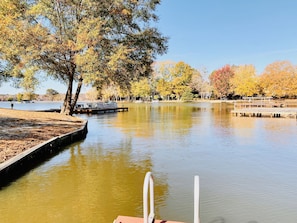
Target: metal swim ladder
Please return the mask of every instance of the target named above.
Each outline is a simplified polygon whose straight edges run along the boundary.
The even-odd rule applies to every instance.
[[[154,203],[154,186],[153,177],[151,172],[147,172],[145,176],[143,188],[143,222],[146,223],[153,223],[155,222]],[[194,223],[200,223],[199,204],[199,193],[200,189],[199,182],[199,176],[196,175],[194,178]],[[148,189],[150,192],[150,212],[148,215]]]
[[[165,222],[170,223],[182,223],[184,222],[169,221],[155,220],[154,205],[154,184],[153,177],[151,172],[147,172],[145,176],[143,187],[143,218],[134,217],[126,216],[119,216],[115,219],[113,223],[161,223]],[[194,181],[194,223],[200,223],[199,208],[199,176],[195,176]],[[149,199],[150,208],[148,211],[148,197]],[[148,191],[150,192],[149,197],[148,196]]]

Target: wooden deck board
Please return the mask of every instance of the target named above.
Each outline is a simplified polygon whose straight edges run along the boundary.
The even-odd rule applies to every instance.
[[[143,218],[134,217],[124,216],[118,216],[116,220],[115,219],[115,223],[143,223]],[[183,222],[172,221],[162,220],[155,220],[154,223],[185,223]]]

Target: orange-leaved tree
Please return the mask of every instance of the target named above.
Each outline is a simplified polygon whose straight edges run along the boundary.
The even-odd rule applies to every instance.
[[[277,61],[268,65],[263,72],[260,77],[260,86],[263,92],[266,96],[283,97],[287,96],[288,97],[296,96],[297,94],[297,71],[296,66],[294,66],[291,62],[287,61]]]
[[[214,90],[217,95],[221,98],[226,97],[231,93],[232,93],[231,90],[230,80],[234,75],[234,70],[230,65],[226,65],[221,68],[212,72],[209,78],[210,79],[210,83]]]

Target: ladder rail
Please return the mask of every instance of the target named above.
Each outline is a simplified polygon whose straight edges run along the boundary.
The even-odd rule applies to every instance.
[[[200,204],[200,185],[199,185],[200,183],[199,176],[196,175],[194,178],[194,223],[200,223],[200,206],[199,208]]]
[[[151,172],[147,172],[144,180],[143,189],[143,215],[144,223],[153,223],[154,221],[155,216],[154,209],[154,184],[152,174]],[[148,215],[148,189],[150,192],[150,212]]]

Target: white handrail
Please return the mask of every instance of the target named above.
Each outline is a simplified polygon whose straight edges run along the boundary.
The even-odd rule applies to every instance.
[[[143,215],[144,223],[153,223],[154,221],[155,216],[154,209],[154,186],[153,177],[151,172],[147,172],[145,176],[143,187]],[[199,176],[196,175],[194,179],[194,223],[200,223],[200,187]],[[148,215],[148,190],[150,190],[150,212]]]
[[[154,184],[152,174],[151,172],[147,172],[144,180],[143,191],[143,213],[144,223],[153,223],[154,221],[155,214],[154,211]],[[150,213],[148,216],[148,188],[150,191]]]
[[[200,191],[199,180],[199,176],[195,176],[194,181],[194,223],[200,223],[199,208],[199,195]]]

